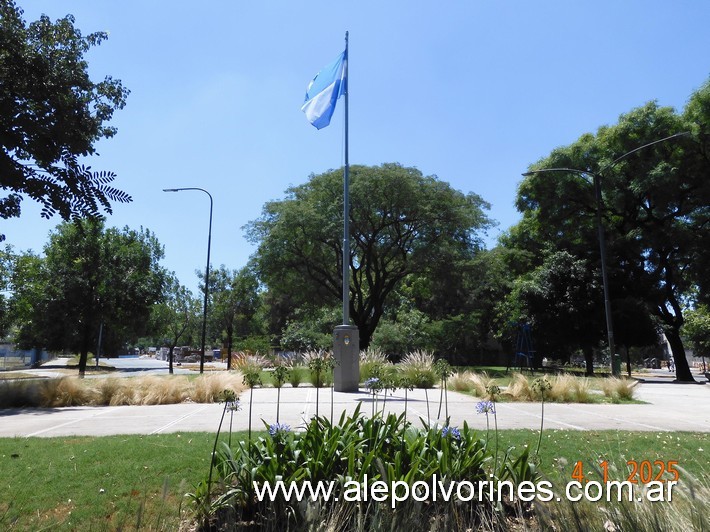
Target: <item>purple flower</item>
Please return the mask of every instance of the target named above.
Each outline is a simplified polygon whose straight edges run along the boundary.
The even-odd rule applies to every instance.
[[[455,427],[453,427],[445,426],[442,430],[442,436],[445,437],[449,436],[454,439],[459,440],[461,439],[461,435],[459,429]]]
[[[476,412],[479,414],[484,414],[488,415],[490,413],[495,415],[495,403],[491,401],[479,401],[476,406]]]
[[[269,434],[272,438],[282,434],[290,432],[291,429],[289,425],[285,424],[275,423],[269,426]]]

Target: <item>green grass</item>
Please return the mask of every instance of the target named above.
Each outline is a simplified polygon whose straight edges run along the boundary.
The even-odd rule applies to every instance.
[[[11,380],[32,379],[40,379],[45,378],[29,373],[24,373],[20,371],[10,371],[6,372],[0,372],[0,380]]]
[[[190,501],[184,494],[194,491],[194,486],[207,477],[214,433],[178,433],[146,436],[35,438],[0,438],[0,459],[2,466],[3,496],[0,500],[0,530],[37,530],[47,528],[82,530],[115,530],[119,529],[176,530],[180,522],[190,516]],[[539,456],[541,472],[552,481],[562,483],[570,481],[575,462],[582,461],[589,480],[599,480],[596,464],[605,459],[617,467],[610,469],[609,480],[625,480],[628,473],[626,461],[677,460],[681,470],[680,484],[687,473],[697,478],[707,478],[709,445],[705,433],[664,432],[575,431],[545,430]],[[513,445],[520,451],[527,443],[534,453],[538,435],[535,430],[509,430],[499,432],[499,447],[501,451]],[[233,440],[246,439],[246,433],[234,433]],[[494,445],[491,431],[489,445]],[[260,432],[252,437],[265,436]]]
[[[609,470],[609,480],[625,480],[631,471],[626,462],[632,460],[637,462],[661,460],[666,463],[672,460],[677,461],[679,466],[696,478],[707,478],[709,473],[710,451],[707,433],[679,432],[631,432],[610,430],[600,431],[544,430],[539,454],[540,468],[544,475],[555,481],[570,482],[574,466],[577,461],[583,462],[585,474],[591,480],[601,480],[598,464],[605,459],[616,467],[615,471]],[[537,430],[522,429],[499,431],[499,448],[505,449],[511,445],[519,449],[526,444],[531,447],[531,454],[535,451],[539,434]],[[493,431],[491,431],[489,446],[493,441]],[[683,482],[683,473],[679,479]]]
[[[210,455],[214,441],[214,433],[178,433],[165,435],[133,436],[42,438],[0,438],[0,459],[2,463],[3,495],[0,501],[0,530],[37,530],[51,528],[78,530],[117,530],[121,529],[176,530],[190,502],[183,496],[208,475]],[[246,434],[238,433],[232,437],[246,439]]]

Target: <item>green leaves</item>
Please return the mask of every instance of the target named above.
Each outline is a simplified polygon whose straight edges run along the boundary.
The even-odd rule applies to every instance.
[[[57,350],[68,349],[81,353],[84,365],[87,352],[96,348],[100,325],[104,323],[102,341],[104,352],[114,353],[122,346],[135,340],[146,331],[153,304],[160,300],[167,274],[158,263],[162,256],[162,248],[152,233],[146,230],[137,231],[126,229],[105,228],[102,220],[89,220],[60,224],[45,246],[45,258],[26,257],[15,264],[15,283],[23,283],[13,296],[14,304],[19,311],[19,342],[29,348],[41,346]]]
[[[282,480],[286,486],[304,481],[336,481],[341,491],[347,481],[363,482],[366,478],[369,483],[379,480],[389,483],[404,482],[411,488],[417,482],[431,482],[434,476],[445,486],[451,481],[465,480],[475,484],[480,481],[490,481],[489,472],[497,478],[513,478],[516,482],[537,479],[537,474],[528,461],[527,449],[518,459],[509,450],[500,471],[490,471],[492,456],[481,439],[465,422],[460,430],[454,427],[432,427],[422,431],[405,422],[404,415],[375,416],[369,419],[362,416],[358,408],[350,417],[344,412],[335,424],[321,416],[310,420],[302,433],[288,433],[282,436],[262,438],[247,444],[242,442],[232,449],[224,445],[218,455],[216,469],[220,474],[218,488],[221,492],[212,509],[230,507],[242,520],[254,515],[271,516],[278,523],[294,515],[297,522],[305,519],[304,508],[294,500],[289,501],[280,496],[276,501],[258,503],[254,496],[253,482],[260,486]],[[330,505],[334,502],[319,502]]]
[[[395,164],[385,164],[375,167],[351,166],[351,191],[350,233],[351,243],[350,270],[351,316],[360,331],[360,346],[366,347],[397,287],[412,273],[425,274],[433,265],[470,257],[480,246],[478,232],[491,225],[483,210],[489,207],[480,197],[455,190],[435,176],[423,176],[419,170]],[[262,216],[248,225],[248,236],[259,246],[255,259],[259,273],[272,294],[290,298],[294,308],[308,309],[338,304],[342,295],[342,172],[335,170],[311,177],[307,183],[289,188],[285,199],[268,203],[264,208]]]
[[[19,216],[19,202],[24,194],[42,204],[42,216],[47,217],[58,214],[64,219],[100,215],[102,211],[111,212],[111,202],[130,202],[131,196],[109,185],[115,177],[111,172],[92,172],[77,162],[77,157],[93,154],[95,141],[115,135],[116,129],[106,125],[115,110],[123,108],[129,92],[120,82],[109,76],[97,83],[90,80],[84,54],[108,37],[102,32],[83,36],[75,26],[71,14],[52,23],[46,15],[26,26],[21,11],[12,0],[2,2],[0,22],[0,42],[3,46],[0,59],[0,129],[4,132],[0,138],[0,186],[11,195],[0,203],[0,218]]]

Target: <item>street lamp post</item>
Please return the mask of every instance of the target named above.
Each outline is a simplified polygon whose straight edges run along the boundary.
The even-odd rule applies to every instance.
[[[213,206],[213,199],[210,193],[204,189],[195,187],[188,187],[184,188],[179,188],[163,189],[164,192],[172,192],[189,191],[194,190],[204,192],[209,197],[210,203],[209,226],[208,233],[207,256],[207,260],[205,276],[203,312],[203,318],[201,340],[200,363],[200,374],[204,373],[205,350],[206,336],[206,329],[208,306],[209,282],[210,259],[211,241],[211,233]]]
[[[647,147],[689,134],[689,132],[681,132],[643,145],[623,154],[604,167],[598,172],[569,168],[548,168],[529,171],[521,175],[528,176],[543,173],[560,172],[576,174],[583,177],[592,176],[596,205],[596,216],[600,253],[603,289],[605,304],[605,314],[612,375],[620,376],[620,362],[616,357],[612,315],[608,277],[607,259],[605,233],[602,214],[603,206],[601,183],[605,172],[627,157]]]

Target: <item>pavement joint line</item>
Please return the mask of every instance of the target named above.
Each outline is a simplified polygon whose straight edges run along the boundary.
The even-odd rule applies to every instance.
[[[207,409],[214,404],[208,403],[199,408],[184,415],[161,427],[150,432],[151,435],[160,433],[164,430],[171,427],[192,416]]]
[[[89,419],[99,417],[105,414],[112,414],[115,412],[105,411],[99,411],[92,414],[86,417],[78,417],[66,422],[31,433],[25,437],[32,437],[36,436],[73,424]],[[126,408],[124,407],[117,407],[120,409]]]
[[[307,426],[310,418],[308,414],[309,409],[313,392],[313,388],[308,388],[307,394],[303,410],[302,410],[300,414],[302,423]]]
[[[584,410],[567,405],[561,404],[563,405],[557,405],[563,408],[566,408],[575,412],[581,412],[586,415],[591,415],[599,417],[599,418],[612,420],[623,423],[636,425],[650,429],[659,431],[664,432],[669,430],[665,429],[656,426],[633,421],[624,419],[620,419],[616,417],[604,415],[589,411]]]
[[[576,430],[593,430],[588,427],[576,425],[559,420],[554,417],[554,414],[547,412],[545,423],[552,423],[556,424]],[[515,408],[504,403],[497,403],[496,406],[497,408],[501,406],[505,409],[505,408],[509,408],[511,410],[515,410]],[[542,415],[535,412],[528,412],[527,414],[535,417],[538,419],[542,419]],[[605,416],[598,416],[604,419],[612,419]],[[562,405],[556,404],[556,406],[566,406]]]

